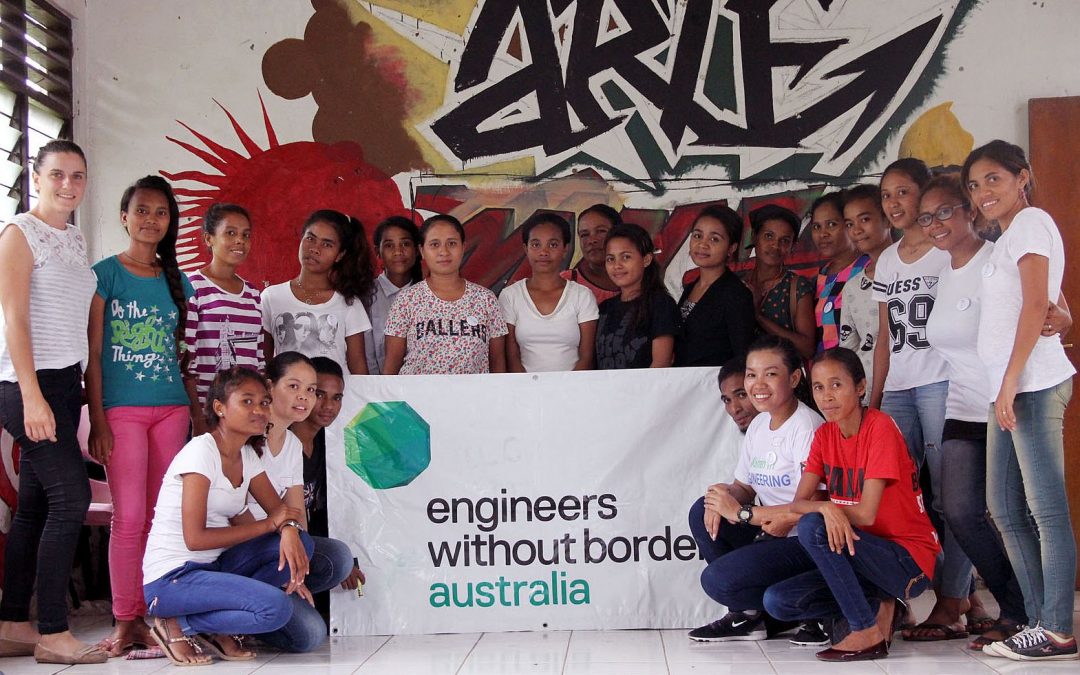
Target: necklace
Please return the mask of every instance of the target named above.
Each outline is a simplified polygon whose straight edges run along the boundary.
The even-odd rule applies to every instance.
[[[299,275],[294,281],[298,289],[304,293],[304,297],[300,300],[306,304],[316,304],[311,301],[319,294],[325,293],[330,288],[314,289],[305,289]]]
[[[158,265],[156,260],[149,262],[137,259],[129,254],[125,251],[120,254],[120,255],[124,256],[133,262],[149,267],[155,267]]]

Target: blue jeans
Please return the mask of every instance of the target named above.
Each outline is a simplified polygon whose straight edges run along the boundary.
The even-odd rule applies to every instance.
[[[31,597],[36,585],[39,611],[38,626],[41,634],[52,634],[68,630],[67,592],[72,565],[80,533],[91,499],[90,487],[77,433],[81,409],[81,369],[77,364],[65,368],[36,371],[40,389],[54,416],[56,441],[30,441],[25,433],[22,398],[19,386],[16,382],[0,382],[0,420],[20,447],[17,508],[5,543],[3,596],[0,605],[0,621],[28,621]]]
[[[948,390],[948,380],[904,390],[884,392],[881,410],[892,417],[901,431],[916,467],[921,468],[924,460],[928,466],[934,499],[928,506],[935,513],[937,523],[945,523],[942,505],[945,492],[952,487],[942,482],[942,434],[945,422],[945,409]],[[972,564],[946,523],[941,531],[943,555],[936,573],[934,585],[944,597],[957,599],[967,597],[972,590]]]
[[[327,626],[317,609],[296,594],[290,596],[293,607],[292,615],[286,624],[278,630],[258,635],[259,639],[271,646],[288,652],[301,653],[310,651],[320,645],[327,638]],[[309,573],[304,582],[312,594],[326,591],[340,584],[353,569],[353,556],[347,545],[338,540],[324,537],[310,536],[313,543]]]
[[[991,515],[1000,532],[1024,597],[1029,620],[1057,633],[1072,634],[1073,622],[1074,585],[1076,572],[1076,545],[1071,527],[1064,472],[1063,415],[1072,393],[1072,378],[1042,391],[1017,393],[1014,403],[1017,431],[1007,433],[999,428],[991,405],[987,433],[987,493]]]
[[[846,618],[852,631],[868,629],[876,624],[876,607],[883,599],[913,597],[927,588],[930,582],[905,548],[893,542],[856,529],[860,538],[855,544],[856,555],[834,553],[830,548],[824,518],[818,513],[802,515],[798,523],[798,542],[812,560],[816,568],[770,586],[764,594],[764,608],[779,620],[802,621],[818,618]]]
[[[711,538],[704,525],[704,498],[701,497],[693,504],[689,512],[688,517],[690,531],[696,542],[699,551],[707,563],[711,563],[718,558],[753,542],[755,538],[761,531],[760,527],[730,523],[726,520],[722,520],[715,540]]]
[[[964,438],[953,438],[943,441],[942,483],[949,486],[941,498],[946,523],[986,584],[999,605],[1002,617],[1020,624],[1028,624],[1023,595],[999,534],[987,513],[986,492],[986,453],[985,425],[979,424],[980,439],[970,435]]]
[[[294,603],[281,589],[289,582],[291,573],[288,566],[278,571],[280,537],[274,532],[228,548],[215,561],[208,563],[190,562],[143,586],[149,615],[162,618],[175,618],[186,636],[203,632],[217,634],[256,634],[274,631],[284,626],[292,615]],[[311,538],[304,532],[300,538],[309,557],[313,549]]]

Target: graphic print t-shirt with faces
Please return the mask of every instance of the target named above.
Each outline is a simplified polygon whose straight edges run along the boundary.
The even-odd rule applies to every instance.
[[[345,373],[349,373],[346,355],[346,337],[371,330],[371,324],[361,300],[354,300],[351,305],[346,303],[345,297],[336,291],[326,303],[314,305],[302,303],[292,292],[289,281],[264,289],[261,300],[263,328],[273,337],[275,354],[287,351],[297,351],[309,357],[325,356],[337,362]]]
[[[406,339],[406,356],[399,374],[476,374],[489,372],[489,341],[508,333],[496,296],[489,290],[466,280],[464,295],[453,303],[437,298],[425,281],[401,291],[387,318],[385,334]]]
[[[918,260],[910,264],[903,262],[898,253],[899,241],[886,249],[879,258],[875,274],[872,297],[876,302],[886,303],[890,336],[879,336],[878,340],[888,340],[890,347],[890,364],[883,391],[897,391],[948,380],[947,364],[939,353],[932,349],[926,337],[926,325],[935,304],[939,276],[943,268],[951,262],[947,252],[932,248]]]
[[[101,364],[104,407],[188,405],[189,401],[182,381],[176,337],[179,312],[164,277],[139,277],[128,271],[115,255],[92,266],[98,280],[97,293],[105,302]],[[180,273],[185,298],[192,298],[194,291],[186,276]]]

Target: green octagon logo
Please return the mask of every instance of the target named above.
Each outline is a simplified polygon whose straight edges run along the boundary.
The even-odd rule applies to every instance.
[[[374,489],[386,489],[408,485],[427,468],[430,462],[430,429],[428,424],[413,408],[403,401],[369,403],[345,426],[344,435],[346,466]]]

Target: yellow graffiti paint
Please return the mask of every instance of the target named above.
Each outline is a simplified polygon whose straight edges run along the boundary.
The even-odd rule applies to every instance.
[[[926,111],[911,125],[902,138],[898,157],[915,157],[923,160],[928,166],[935,167],[961,165],[973,148],[974,136],[964,129],[956,115],[951,110],[953,101],[948,101]]]

